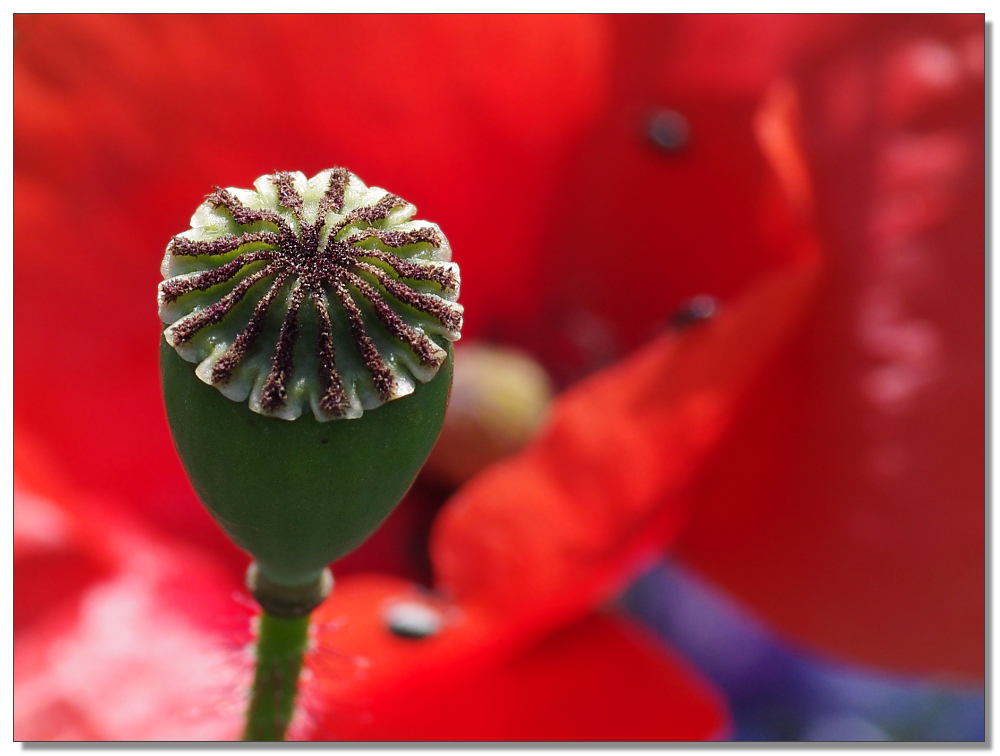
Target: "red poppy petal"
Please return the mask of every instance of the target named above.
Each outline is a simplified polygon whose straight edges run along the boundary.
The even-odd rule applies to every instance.
[[[817,219],[829,265],[814,308],[796,339],[772,367],[733,431],[698,478],[693,519],[678,548],[691,564],[742,598],[792,636],[827,652],[902,672],[980,678],[984,670],[984,345],[983,42],[982,17],[920,17],[880,19],[863,35],[807,62],[794,81],[801,98],[806,156],[814,185]]]
[[[461,601],[500,611],[529,625],[548,626],[578,615],[621,585],[654,553],[675,538],[685,514],[680,493],[710,449],[718,442],[743,391],[790,330],[809,295],[816,271],[816,255],[807,237],[799,265],[765,278],[714,320],[684,332],[663,335],[631,357],[568,390],[555,403],[546,427],[536,442],[514,458],[493,467],[472,480],[451,499],[436,521],[431,546],[440,589]]]
[[[561,631],[499,668],[456,684],[442,676],[425,680],[418,689],[396,690],[394,696],[379,700],[379,706],[363,724],[350,717],[337,717],[335,708],[316,737],[325,733],[347,740],[452,741],[696,741],[717,738],[725,734],[726,718],[720,697],[674,657],[644,639],[633,628],[610,618],[593,616]]]
[[[330,598],[316,613],[316,649],[306,662],[313,676],[303,691],[306,715],[300,734],[307,737],[358,740],[559,740],[601,739],[640,740],[702,739],[721,736],[728,722],[720,698],[699,676],[624,621],[595,615],[531,646],[503,616],[486,614],[472,607],[444,603],[415,591],[411,584],[388,578],[356,575],[339,582]],[[417,640],[395,637],[387,628],[385,610],[402,600],[437,608],[445,622],[439,634]]]
[[[112,740],[233,738],[239,731],[241,696],[249,679],[250,661],[242,650],[248,640],[249,611],[232,601],[235,584],[203,555],[153,537],[122,518],[98,513],[105,511],[62,486],[57,496],[52,481],[58,477],[45,463],[43,450],[19,432],[18,454],[15,458],[14,669],[14,739],[19,740]]]
[[[542,356],[563,386],[616,360],[650,339],[686,300],[705,293],[726,302],[736,297],[759,276],[787,264],[791,246],[770,243],[762,216],[771,171],[754,134],[753,117],[763,93],[798,54],[851,32],[860,20],[846,16],[786,16],[624,15],[612,17],[614,64],[607,108],[577,145],[557,184],[551,220],[544,231],[545,250],[535,263],[549,283],[542,318],[522,320],[517,312],[507,313],[502,334]],[[654,124],[660,117],[668,117],[674,141],[669,147],[656,142]]]

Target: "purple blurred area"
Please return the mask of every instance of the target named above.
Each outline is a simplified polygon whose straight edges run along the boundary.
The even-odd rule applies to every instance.
[[[620,600],[622,608],[676,648],[726,693],[736,727],[733,739],[740,741],[985,741],[985,688],[890,675],[831,659],[787,641],[739,603],[678,562],[664,561],[635,582]]]

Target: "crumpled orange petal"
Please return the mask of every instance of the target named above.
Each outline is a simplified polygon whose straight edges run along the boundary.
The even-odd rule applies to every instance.
[[[555,404],[548,424],[536,442],[518,456],[491,468],[461,489],[438,517],[432,537],[432,553],[440,589],[460,602],[487,606],[507,619],[530,616],[545,624],[577,614],[620,587],[646,560],[674,539],[685,517],[681,493],[703,459],[724,432],[744,391],[790,330],[808,297],[816,274],[818,256],[764,279],[712,321],[685,332],[664,334],[631,357],[568,390]]]

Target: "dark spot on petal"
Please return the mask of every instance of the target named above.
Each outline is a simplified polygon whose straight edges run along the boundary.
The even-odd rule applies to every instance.
[[[389,632],[397,637],[412,640],[418,640],[435,635],[443,628],[444,620],[438,611],[426,605],[415,602],[406,602],[393,605],[384,610],[383,617]]]
[[[671,317],[669,323],[670,327],[680,330],[710,319],[716,314],[719,305],[717,300],[709,295],[699,295],[684,303]]]
[[[666,152],[677,152],[688,144],[690,137],[690,127],[686,118],[678,112],[670,109],[663,109],[654,113],[647,122],[646,131],[647,138],[659,149]]]

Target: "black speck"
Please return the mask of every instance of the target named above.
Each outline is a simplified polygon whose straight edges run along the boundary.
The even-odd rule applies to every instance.
[[[407,626],[395,625],[390,625],[389,628],[391,634],[397,637],[409,640],[420,640],[434,634],[432,631]]]
[[[690,127],[688,121],[683,115],[676,111],[668,109],[663,109],[654,113],[648,120],[646,128],[646,134],[649,140],[662,151],[669,152],[677,152],[688,144],[690,137]]]
[[[718,307],[718,301],[710,295],[699,295],[685,302],[673,315],[670,319],[669,326],[675,329],[683,329],[712,318],[716,314]]]
[[[321,443],[325,444],[329,442],[329,438],[323,438],[322,440],[321,438]]]

